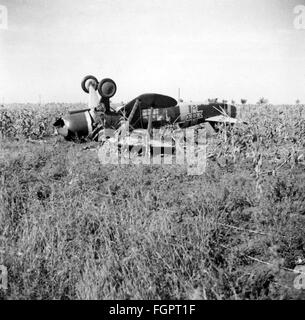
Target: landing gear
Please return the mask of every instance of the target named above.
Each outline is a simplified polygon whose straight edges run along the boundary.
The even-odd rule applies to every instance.
[[[81,86],[83,90],[87,93],[89,93],[89,87],[91,84],[96,91],[98,87],[98,82],[97,78],[91,75],[89,75],[85,77],[84,78],[81,83]]]
[[[109,99],[115,95],[117,88],[115,83],[112,79],[108,78],[104,78],[106,79],[101,80],[98,85],[98,91],[101,96],[101,97]]]

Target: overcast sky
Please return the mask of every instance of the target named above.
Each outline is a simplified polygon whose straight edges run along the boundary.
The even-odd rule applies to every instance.
[[[305,29],[297,30],[293,23],[296,15],[293,10],[296,5],[305,5],[305,0],[123,0],[0,0],[0,4],[8,7],[8,30],[0,30],[0,99],[6,102],[38,102],[40,94],[43,102],[56,101],[70,102],[87,101],[87,95],[81,90],[80,81],[86,74],[94,74],[99,80],[108,76],[116,81],[118,89],[113,101],[117,102],[130,100],[141,93],[156,92],[170,95],[176,98],[180,86],[182,99],[197,101],[215,97],[239,100],[246,97],[249,102],[255,103],[259,97],[264,96],[274,103],[294,103],[298,97],[305,104]]]

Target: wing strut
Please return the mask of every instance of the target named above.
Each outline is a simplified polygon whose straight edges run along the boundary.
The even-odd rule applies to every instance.
[[[131,112],[127,120],[125,121],[124,122],[122,126],[120,127],[119,132],[120,133],[124,136],[126,133],[126,131],[129,131],[130,122],[131,122],[138,107],[140,103],[140,100],[138,99],[137,98],[134,104]]]
[[[148,126],[147,129],[148,135],[151,139],[152,137],[152,125],[153,111],[154,107],[152,106],[151,105],[150,110],[148,122]]]
[[[94,120],[95,122],[96,118],[95,109],[99,104],[99,98],[95,87],[94,86],[94,82],[92,81],[90,81],[88,85],[89,96],[89,100],[88,105],[90,109],[90,114]]]

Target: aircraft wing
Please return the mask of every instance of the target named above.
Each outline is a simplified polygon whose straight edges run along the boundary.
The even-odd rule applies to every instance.
[[[241,123],[241,121],[237,119],[227,116],[221,115],[217,115],[219,116],[215,116],[208,118],[205,119],[206,122],[214,122],[231,123]]]
[[[124,110],[126,110],[127,113],[130,112],[136,100],[139,99],[141,102],[141,108],[149,108],[152,106],[156,108],[167,108],[172,107],[177,105],[177,101],[173,98],[169,96],[153,93],[145,93],[147,94],[143,94],[132,100],[125,105],[118,108],[117,111]]]

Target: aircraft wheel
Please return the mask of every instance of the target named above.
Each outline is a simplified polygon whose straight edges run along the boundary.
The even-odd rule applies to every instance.
[[[89,83],[93,84],[95,90],[97,89],[98,85],[98,80],[96,79],[97,78],[91,75],[89,75],[85,77],[84,78],[81,83],[81,86],[83,90],[87,93],[89,93]]]
[[[99,84],[98,85],[98,91],[101,96],[109,99],[115,95],[117,88],[115,83],[112,79],[108,78],[104,78],[106,79],[101,80]]]

